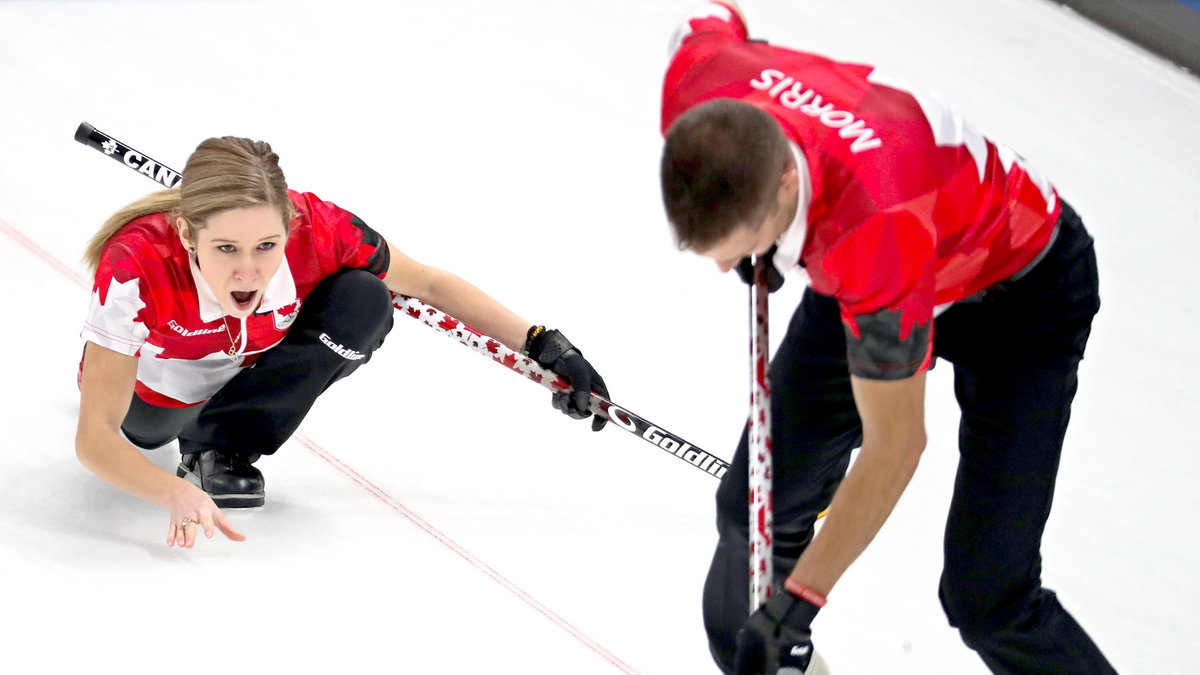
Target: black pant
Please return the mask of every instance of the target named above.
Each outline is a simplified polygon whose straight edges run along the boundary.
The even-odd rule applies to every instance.
[[[365,363],[380,346],[394,323],[389,291],[380,279],[363,270],[344,270],[324,280],[303,302],[299,316],[283,340],[230,380],[205,404],[182,409],[153,406],[135,395],[121,428],[132,442],[144,448],[158,447],[178,438],[183,455],[209,449],[251,456],[274,453],[295,431],[321,392]],[[333,349],[332,344],[366,355],[360,359],[348,359]]]
[[[1062,445],[1077,384],[1077,371],[1100,299],[1093,243],[1076,214],[1064,203],[1057,238],[1041,262],[1018,280],[1004,282],[947,310],[934,321],[935,355],[953,364],[956,396],[962,412],[959,437],[960,460],[945,536],[940,598],[951,624],[995,673],[1114,673],[1094,643],[1040,581],[1040,542],[1050,509]],[[806,291],[771,366],[774,510],[774,567],[778,583],[791,571],[811,539],[816,515],[828,505],[847,469],[851,451],[861,443],[861,426],[851,391],[844,334],[836,300]],[[732,670],[736,634],[748,616],[747,439],[745,432],[717,495],[719,540],[704,589],[704,617],[714,658],[726,673]]]

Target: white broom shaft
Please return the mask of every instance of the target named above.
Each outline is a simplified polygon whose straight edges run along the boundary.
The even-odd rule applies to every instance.
[[[754,282],[750,287],[751,343],[751,394],[748,459],[749,513],[750,606],[751,613],[765,603],[770,594],[773,571],[772,553],[773,541],[771,453],[770,389],[768,376],[769,354],[767,269],[770,259],[760,259],[756,256],[754,261]]]

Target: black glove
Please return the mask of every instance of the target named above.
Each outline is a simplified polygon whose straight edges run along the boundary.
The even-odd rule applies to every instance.
[[[777,245],[773,245],[762,257],[767,259],[769,262],[767,273],[767,287],[769,293],[773,293],[779,290],[782,286],[784,282],[784,278],[781,272],[777,269],[773,263],[773,259],[777,249]],[[754,268],[749,257],[744,257],[735,268],[740,278],[748,285],[753,284],[754,276]]]
[[[542,330],[529,341],[526,354],[535,360],[542,366],[567,379],[572,387],[572,392],[555,392],[552,397],[552,406],[575,419],[583,419],[593,414],[589,410],[590,392],[594,391],[605,398],[610,397],[604,380],[571,342],[557,330]],[[592,431],[600,431],[608,420],[596,415],[592,422]]]
[[[785,673],[799,675],[805,672],[813,656],[810,625],[820,608],[778,586],[768,601],[751,615],[736,637],[735,673],[739,675],[755,675]],[[791,668],[796,670],[781,670]]]

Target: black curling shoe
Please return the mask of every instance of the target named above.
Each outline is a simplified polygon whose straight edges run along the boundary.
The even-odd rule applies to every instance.
[[[219,508],[250,508],[263,506],[265,502],[265,483],[262,473],[251,464],[258,456],[249,457],[239,454],[226,454],[213,450],[205,450],[200,452],[183,455],[176,474],[208,493]]]

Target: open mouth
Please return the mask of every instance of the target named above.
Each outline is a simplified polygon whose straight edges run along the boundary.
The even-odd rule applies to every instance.
[[[255,299],[257,295],[257,291],[231,291],[230,295],[236,307],[241,311],[247,311],[253,308]]]

